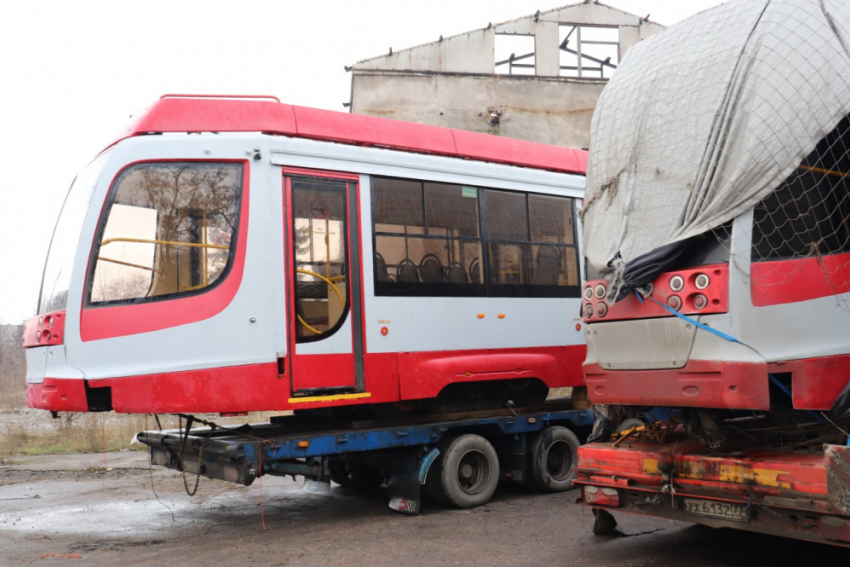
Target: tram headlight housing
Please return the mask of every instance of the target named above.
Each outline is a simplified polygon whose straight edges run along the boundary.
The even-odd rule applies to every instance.
[[[605,286],[601,284],[600,284],[596,286],[595,290],[595,294],[598,299],[601,299],[605,297],[607,291]]]
[[[669,284],[671,289],[675,292],[680,292],[684,287],[684,281],[683,277],[679,275],[674,275],[670,280]]]

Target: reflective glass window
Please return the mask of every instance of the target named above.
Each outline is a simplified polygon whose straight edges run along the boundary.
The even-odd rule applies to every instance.
[[[88,282],[89,303],[135,302],[174,297],[203,291],[223,280],[231,264],[237,230],[244,167],[240,164],[167,162],[138,164],[123,171],[116,180],[99,229],[95,263]]]

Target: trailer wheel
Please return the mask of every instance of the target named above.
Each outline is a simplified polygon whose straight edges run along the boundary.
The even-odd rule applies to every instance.
[[[432,495],[436,494],[440,500],[461,508],[470,508],[482,505],[490,500],[498,484],[498,457],[494,448],[485,438],[472,434],[467,434],[444,440],[440,447],[441,456],[431,469],[433,483],[428,493]]]
[[[543,430],[536,436],[531,445],[530,459],[531,463],[531,478],[537,487],[547,492],[562,492],[571,489],[573,485],[573,469],[577,459],[577,450],[580,444],[574,433],[565,427],[559,426],[549,426]]]

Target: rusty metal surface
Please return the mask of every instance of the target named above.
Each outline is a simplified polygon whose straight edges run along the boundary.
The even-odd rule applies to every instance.
[[[827,480],[828,501],[830,508],[844,515],[850,515],[850,447],[834,445],[825,445],[825,461]]]

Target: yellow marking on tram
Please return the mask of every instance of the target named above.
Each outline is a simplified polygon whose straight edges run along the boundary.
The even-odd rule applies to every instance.
[[[289,398],[288,403],[294,403],[325,402],[343,400],[347,400],[369,398],[371,397],[371,393],[365,392],[367,393],[342,394],[338,395],[320,396]]]

